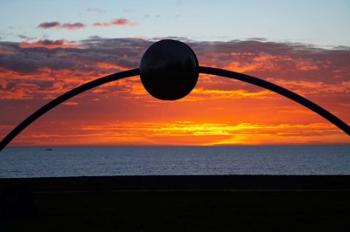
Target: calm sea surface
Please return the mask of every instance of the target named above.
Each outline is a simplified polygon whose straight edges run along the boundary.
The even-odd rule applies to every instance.
[[[257,146],[211,147],[73,147],[54,148],[50,151],[40,148],[9,148],[0,153],[0,177],[37,177],[60,176],[89,176],[112,175],[185,175],[240,174],[295,174],[299,175],[308,174],[350,174],[350,145],[328,145],[314,146]]]

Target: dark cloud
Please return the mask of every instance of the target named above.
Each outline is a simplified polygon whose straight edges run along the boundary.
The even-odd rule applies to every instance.
[[[54,22],[45,22],[41,23],[36,27],[43,29],[66,29],[71,30],[82,29],[89,26],[85,24],[80,22],[72,23],[61,23],[57,21],[52,21]],[[101,27],[120,26],[118,27],[125,26],[132,26],[136,25],[136,23],[128,19],[124,18],[115,18],[108,22],[97,22],[92,24],[91,26],[97,27]]]
[[[14,51],[15,55],[11,55],[0,54],[0,67],[16,72],[27,73],[35,73],[42,67],[48,67],[55,70],[62,69],[76,69],[82,71],[96,71],[97,74],[100,70],[95,65],[99,62],[108,63],[120,66],[124,66],[126,68],[137,67],[141,56],[144,51],[150,44],[148,41],[136,39],[106,39],[94,38],[87,40],[81,41],[78,46],[74,47],[65,46],[70,43],[60,40],[41,40],[30,43],[28,42],[21,43],[9,42],[0,42],[0,48],[8,50]],[[53,47],[55,49],[48,49]]]
[[[23,48],[39,48],[41,47],[50,49],[61,48],[78,48],[79,46],[77,43],[65,41],[66,40],[50,40],[44,39],[46,40],[40,40],[34,41],[28,42],[30,41],[25,41],[21,43],[20,42],[20,47]]]
[[[340,49],[324,49],[312,47],[306,45],[257,41],[201,42],[187,40],[186,42],[194,49],[202,65],[208,65],[225,68],[235,68],[242,69],[237,71],[242,71],[266,77],[277,77],[282,79],[295,80],[307,80],[311,79],[315,81],[333,81],[341,79],[348,78],[349,69],[350,51],[348,48]],[[0,67],[12,70],[16,72],[35,72],[41,67],[49,67],[55,69],[66,68],[84,70],[88,69],[93,70],[94,64],[99,62],[108,63],[127,68],[137,67],[143,52],[154,42],[141,39],[106,39],[95,36],[77,43],[61,40],[41,40],[30,42],[14,43],[16,42],[0,42],[0,49],[14,52],[11,56],[6,54],[1,54],[0,59]]]
[[[222,67],[231,69],[235,68],[240,71],[264,77],[272,77],[289,80],[320,81],[332,83],[342,80],[349,80],[350,66],[347,61],[350,60],[350,53],[349,49],[324,49],[302,44],[292,43],[283,43],[259,41],[252,40],[246,41],[240,41],[221,42],[190,42],[190,46],[194,49],[199,59],[200,63],[213,65],[217,67]]]
[[[72,23],[61,23],[56,21],[54,22],[44,22],[39,24],[38,27],[38,28],[47,29],[65,29],[72,30],[81,29],[87,26],[85,24],[80,22]]]
[[[21,34],[20,35],[19,33],[18,38],[25,40],[33,40],[34,38],[35,37],[31,37]]]
[[[65,59],[59,55],[59,49],[55,49],[53,52],[49,49],[45,47],[38,47],[30,49],[26,47],[22,47],[21,43],[8,42],[0,43],[0,46],[14,51],[14,55],[8,55],[0,54],[0,68],[6,69],[14,72],[21,73],[34,73],[38,72],[40,68],[47,67],[54,69],[74,68],[75,62],[69,59]],[[68,52],[67,50],[63,53]]]
[[[79,84],[103,75],[131,68],[138,67],[141,56],[146,48],[150,45],[149,41],[134,39],[103,39],[95,37],[74,44],[79,46],[66,46],[73,43],[62,40],[42,40],[31,42],[24,42],[20,43],[12,42],[0,42],[0,77],[2,88],[0,99],[25,99],[39,97],[58,96],[56,95]],[[117,90],[121,88],[113,88]]]
[[[57,89],[70,87],[102,75],[127,69],[138,67],[143,53],[154,41],[130,38],[118,39],[106,39],[95,36],[77,43],[61,40],[42,40],[18,43],[12,42],[0,42],[0,65],[2,79],[7,81],[9,87],[25,82],[31,85],[36,85],[40,90],[52,85]],[[334,92],[337,86],[341,86],[336,90],[344,93],[350,89],[350,67],[349,63],[350,57],[350,52],[349,48],[323,49],[301,44],[279,43],[258,40],[218,42],[192,41],[182,38],[187,43],[191,46],[196,53],[201,65],[206,65],[229,69],[250,74],[296,89],[301,88],[321,88],[325,91]],[[206,81],[204,87],[209,88],[226,90],[242,86],[242,83],[230,82],[218,78],[215,82]],[[250,91],[256,91],[256,87],[249,87]],[[39,84],[41,79],[46,84]],[[57,82],[55,86],[49,82]],[[45,73],[45,78],[40,74]]]
[[[38,26],[39,28],[48,29],[58,27],[61,25],[59,22],[42,22],[44,23],[40,23]]]

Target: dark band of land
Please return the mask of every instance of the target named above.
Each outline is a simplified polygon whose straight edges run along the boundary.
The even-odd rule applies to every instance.
[[[256,231],[267,230],[290,231],[350,231],[350,176],[244,176],[151,176],[77,177],[23,178],[0,178],[0,231],[149,231]]]

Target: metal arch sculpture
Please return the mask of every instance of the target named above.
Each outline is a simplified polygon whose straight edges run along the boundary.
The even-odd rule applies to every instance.
[[[189,46],[179,41],[166,39],[157,42],[150,46],[143,56],[141,61],[140,68],[133,69],[109,75],[89,82],[67,92],[46,104],[33,113],[18,125],[9,133],[8,133],[0,143],[0,152],[23,130],[41,116],[53,108],[67,100],[81,93],[98,86],[114,81],[133,76],[140,75],[141,81],[146,90],[154,97],[163,100],[176,100],[188,95],[195,86],[197,82],[199,73],[221,76],[246,82],[272,91],[288,98],[302,105],[318,114],[336,126],[350,136],[350,126],[340,119],[325,109],[309,100],[287,89],[267,81],[248,75],[217,68],[199,66],[198,61],[195,54]]]

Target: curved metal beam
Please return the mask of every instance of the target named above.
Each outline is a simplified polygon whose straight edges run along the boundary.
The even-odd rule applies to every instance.
[[[125,71],[113,74],[91,81],[71,90],[51,101],[37,110],[28,117],[23,121],[8,134],[6,136],[0,143],[0,153],[3,149],[9,143],[23,130],[41,116],[56,106],[69,99],[79,94],[88,90],[106,83],[133,76],[139,75],[139,69],[134,69]]]
[[[262,87],[284,96],[304,106],[318,114],[336,126],[350,136],[350,127],[343,121],[325,109],[320,106],[301,96],[289,90],[279,86],[267,81],[251,76],[244,74],[226,70],[217,68],[199,66],[197,70],[201,73],[206,74],[216,75],[230,78],[238,80]]]
[[[320,106],[297,94],[291,91],[267,81],[255,77],[240,73],[217,68],[199,66],[197,70],[199,73],[222,76],[238,80],[262,87],[277,93],[290,99],[302,105],[315,112],[339,128],[350,136],[350,127],[343,121],[331,113]],[[139,75],[140,73],[139,68],[113,74],[91,81],[65,93],[40,108],[29,116],[10,132],[0,143],[0,153],[4,148],[9,143],[23,130],[41,116],[56,106],[69,99],[79,94],[97,86],[124,78]]]

